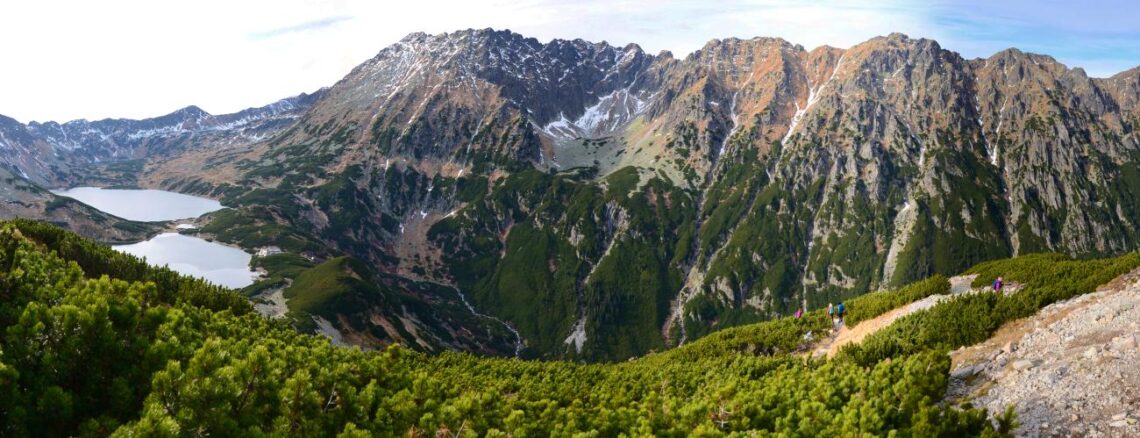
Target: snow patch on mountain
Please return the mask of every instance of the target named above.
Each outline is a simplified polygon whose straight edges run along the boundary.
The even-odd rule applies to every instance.
[[[785,145],[795,131],[804,116],[811,107],[818,101],[819,95],[828,85],[832,83],[836,75],[843,64],[846,54],[844,53],[837,62],[830,76],[825,82],[814,88],[809,88],[809,95],[805,106],[801,108],[797,101],[795,104],[796,111],[791,121],[787,132],[781,141],[781,145]]]
[[[598,99],[596,103],[584,109],[582,115],[574,120],[570,120],[566,117],[564,112],[559,114],[559,119],[553,121],[542,127],[542,132],[556,139],[588,138],[601,136],[618,131],[627,124],[643,113],[651,102],[651,96],[647,97],[640,96],[628,87],[612,92]]]
[[[580,353],[587,340],[587,336],[585,327],[586,319],[584,314],[575,324],[571,332],[564,342],[566,344],[574,347],[576,352]]]

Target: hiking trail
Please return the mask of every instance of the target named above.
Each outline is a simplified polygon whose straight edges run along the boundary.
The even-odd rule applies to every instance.
[[[951,285],[949,293],[944,295],[933,295],[911,303],[896,308],[874,318],[863,321],[850,328],[844,324],[837,324],[831,335],[817,343],[812,353],[813,357],[834,357],[843,346],[852,343],[859,343],[868,336],[892,324],[895,320],[920,310],[927,309],[944,300],[954,296],[977,292],[984,289],[971,289],[970,285],[977,275],[970,275],[966,276],[957,276],[949,279]],[[1006,293],[1015,292],[1017,287],[1013,284],[1007,284]]]
[[[987,340],[949,353],[952,361],[949,386],[944,403],[968,403],[996,414],[1013,405],[1020,425],[1015,436],[1140,436],[1140,344],[1140,267],[1098,287],[1096,291],[1046,306],[1034,315],[1006,323]],[[975,275],[951,277],[949,294],[931,296],[899,307],[850,327],[838,323],[828,337],[819,340],[810,354],[815,357],[833,357],[845,345],[859,342],[903,317],[958,295],[993,291],[988,287],[970,288]],[[1007,281],[1002,293],[1015,293],[1024,286]]]

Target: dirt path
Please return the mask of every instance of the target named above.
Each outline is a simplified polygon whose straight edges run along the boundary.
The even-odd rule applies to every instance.
[[[1099,287],[1097,292],[1047,306],[1036,315],[1005,324],[988,341],[950,353],[953,361],[950,386],[947,397],[949,402],[968,402],[997,413],[1011,405],[1015,407],[1021,427],[1015,432],[1019,436],[1140,436],[1140,352],[1136,349],[1140,335],[1140,268]]]
[[[823,340],[814,349],[813,356],[831,358],[844,346],[851,343],[859,343],[868,336],[892,324],[895,320],[920,310],[929,308],[941,301],[954,296],[978,291],[970,287],[971,282],[975,279],[976,275],[958,276],[949,279],[951,284],[950,293],[946,295],[934,295],[894,309],[874,318],[863,321],[853,327],[849,327],[839,324],[830,337]]]

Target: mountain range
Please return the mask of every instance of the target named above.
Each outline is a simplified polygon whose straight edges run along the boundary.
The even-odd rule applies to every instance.
[[[984,59],[966,59],[932,41],[893,33],[845,49],[804,47],[774,38],[714,40],[686,57],[578,40],[542,42],[507,31],[486,30],[407,35],[326,89],[231,115],[213,116],[193,106],[156,119],[24,124],[0,116],[0,163],[12,174],[5,184],[139,186],[217,197],[232,208],[211,214],[201,234],[249,248],[269,244],[328,262],[279,273],[292,286],[306,272],[335,271],[377,287],[348,287],[334,295],[292,289],[290,311],[318,317],[354,343],[372,347],[398,342],[429,350],[449,348],[547,358],[618,360],[672,347],[726,327],[767,319],[939,274],[955,274],[980,261],[1047,250],[1088,257],[1140,249],[1136,220],[1140,215],[1140,68],[1097,79],[1046,56],[1009,49]],[[491,346],[472,333],[494,332]]]
[[[236,113],[214,116],[195,106],[189,106],[163,116],[143,120],[109,119],[95,121],[77,120],[61,123],[54,122],[22,124],[11,118],[0,116],[0,150],[5,152],[0,162],[8,168],[39,184],[66,184],[72,179],[83,180],[84,166],[106,162],[140,164],[144,161],[200,149],[213,150],[245,145],[274,135],[291,124],[321,96],[324,90],[287,98],[263,107],[251,108]]]

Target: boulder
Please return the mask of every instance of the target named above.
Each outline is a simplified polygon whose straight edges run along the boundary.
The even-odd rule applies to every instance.
[[[1110,346],[1114,351],[1126,351],[1135,349],[1137,343],[1135,334],[1126,334],[1112,339]]]
[[[960,379],[964,379],[969,377],[975,374],[976,370],[973,366],[963,366],[952,372],[951,375],[953,378]]]

